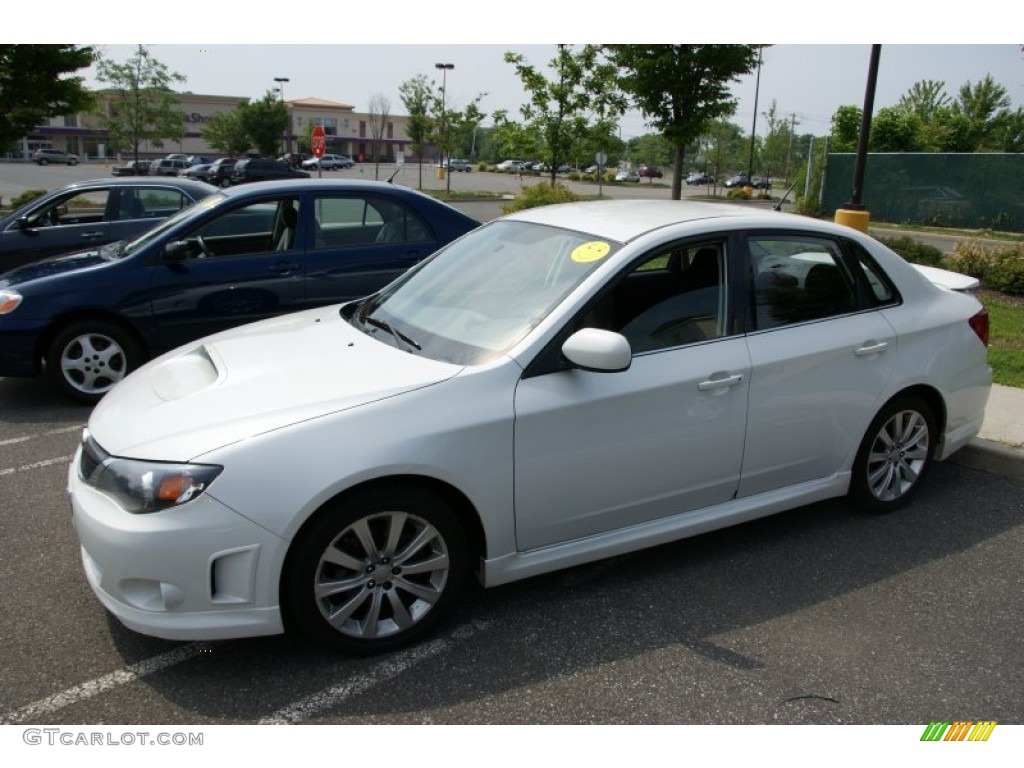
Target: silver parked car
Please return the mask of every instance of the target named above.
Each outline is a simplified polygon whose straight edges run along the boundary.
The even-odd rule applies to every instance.
[[[980,429],[992,377],[986,361],[987,314],[975,298],[950,286],[970,287],[972,279],[940,270],[919,271],[871,238],[833,223],[724,205],[663,201],[605,201],[533,208],[490,223],[466,234],[367,299],[275,318],[189,343],[127,376],[96,407],[67,479],[86,575],[100,601],[131,629],[170,639],[212,639],[279,633],[287,624],[352,653],[386,651],[422,637],[450,615],[471,575],[492,586],[706,532],[824,499],[849,495],[869,511],[890,512],[912,500],[932,466],[966,444]]]
[[[78,155],[61,150],[43,148],[34,151],[31,158],[36,164],[43,166],[52,163],[59,163],[66,164],[70,166],[76,165],[80,162]]]

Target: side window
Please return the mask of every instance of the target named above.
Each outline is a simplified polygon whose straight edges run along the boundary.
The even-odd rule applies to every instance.
[[[751,314],[755,330],[765,330],[790,324],[820,319],[853,311],[857,306],[854,284],[836,243],[825,239],[788,236],[766,236],[748,238],[752,269]]]
[[[851,242],[848,248],[857,261],[857,266],[869,289],[869,295],[876,306],[891,304],[899,299],[894,287],[873,259],[859,244]]]
[[[727,324],[725,257],[725,243],[715,241],[677,247],[653,255],[622,274],[584,317],[582,326],[598,327],[624,334],[635,354],[714,339],[725,335]]]
[[[153,188],[126,188],[120,188],[116,216],[117,220],[128,220],[144,218],[160,219],[168,217],[190,204],[189,199],[178,190]]]
[[[205,224],[186,238],[190,246],[191,255],[196,258],[245,256],[276,251],[287,251],[295,249],[299,212],[299,201],[293,197],[284,199],[255,202],[227,211],[214,220]]]
[[[84,192],[67,195],[54,200],[30,213],[28,217],[30,226],[37,227],[64,226],[68,225],[97,223],[105,220],[105,213],[110,192],[104,188]]]
[[[314,204],[315,237],[314,248],[321,249],[380,243],[417,242],[434,239],[430,229],[415,212],[400,203],[380,198],[343,197],[333,198],[328,197],[316,200]]]

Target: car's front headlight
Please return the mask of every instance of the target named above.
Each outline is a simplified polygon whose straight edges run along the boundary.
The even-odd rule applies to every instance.
[[[8,314],[17,308],[21,303],[23,299],[22,295],[16,291],[11,289],[4,289],[0,291],[0,315]]]
[[[216,465],[146,461],[109,456],[92,438],[87,437],[83,444],[82,456],[79,465],[79,474],[86,483],[115,498],[125,511],[135,514],[146,514],[161,511],[197,499],[224,468]]]

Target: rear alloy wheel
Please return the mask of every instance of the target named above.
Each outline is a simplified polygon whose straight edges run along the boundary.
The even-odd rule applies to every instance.
[[[415,641],[433,630],[455,608],[468,576],[468,553],[463,530],[450,508],[426,489],[398,488],[370,489],[327,506],[295,542],[286,564],[282,585],[282,598],[288,618],[308,635],[349,653],[362,655],[392,650]]]
[[[870,511],[883,513],[893,511],[906,504],[916,492],[931,465],[935,448],[936,432],[936,420],[930,407],[923,399],[913,396],[903,396],[892,401],[875,417],[864,438],[855,461],[851,483],[851,495],[861,506]]]
[[[46,367],[48,376],[70,396],[84,403],[93,404],[131,371],[141,363],[142,352],[132,336],[122,328],[110,322],[98,319],[75,323],[60,331],[50,345],[46,354]]]

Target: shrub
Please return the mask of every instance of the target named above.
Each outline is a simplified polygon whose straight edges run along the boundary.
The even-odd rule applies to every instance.
[[[944,266],[945,257],[941,250],[933,246],[926,244],[905,235],[891,238],[879,237],[879,241],[898,254],[908,262],[929,266],[940,267]]]
[[[1019,246],[1015,248],[1003,249],[996,251],[985,272],[984,281],[987,286],[1001,292],[1013,295],[1024,295],[1024,247]]]
[[[502,206],[502,211],[506,214],[521,210],[553,204],[578,201],[582,198],[563,185],[557,182],[554,186],[544,183],[540,183],[532,186],[526,187],[516,199],[507,205]]]
[[[13,198],[11,202],[12,209],[16,209],[33,200],[46,194],[46,190],[40,189],[30,189]]]
[[[733,199],[751,200],[751,193],[747,188],[737,187],[732,187],[727,193],[727,198]]]
[[[955,271],[970,275],[979,279],[983,279],[988,265],[992,259],[993,254],[991,249],[975,241],[958,241],[954,247],[954,251],[949,261],[949,267]]]

